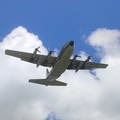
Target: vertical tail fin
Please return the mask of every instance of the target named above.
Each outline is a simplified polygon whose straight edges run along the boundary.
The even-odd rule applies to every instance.
[[[48,71],[50,70],[46,69],[46,78],[48,76],[50,72]]]

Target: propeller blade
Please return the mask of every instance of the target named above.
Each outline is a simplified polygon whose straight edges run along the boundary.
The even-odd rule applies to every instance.
[[[38,49],[40,48],[40,46],[36,48],[35,47],[35,51],[41,53]]]
[[[54,52],[56,51],[50,51],[49,53],[50,55]]]
[[[76,56],[76,57],[80,57],[81,59],[81,56],[77,55]]]
[[[38,49],[37,52],[41,53]]]
[[[41,48],[39,47],[41,46],[37,47],[37,49]]]
[[[75,55],[74,58],[75,59],[78,57],[82,58],[80,57],[82,56],[76,55]]]
[[[87,59],[92,61],[92,56],[88,56],[88,58]]]

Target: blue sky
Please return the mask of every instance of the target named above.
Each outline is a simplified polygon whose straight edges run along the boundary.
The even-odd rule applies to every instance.
[[[0,1],[0,42],[7,35],[15,28],[19,26],[23,26],[25,28],[30,32],[35,34],[39,36],[40,40],[42,40],[43,43],[46,48],[55,49],[56,47],[59,51],[60,50],[64,43],[70,40],[74,40],[75,42],[75,53],[79,53],[79,51],[84,51],[88,54],[93,56],[95,61],[99,61],[99,59],[94,56],[95,52],[95,49],[89,45],[85,43],[86,38],[94,31],[99,28],[116,29],[120,30],[120,12],[119,14],[120,8],[120,0],[87,0],[33,0],[19,0],[21,1],[13,0],[9,1],[7,0],[3,0],[5,1]],[[58,117],[56,117],[53,112],[52,115],[48,116],[47,120],[51,119],[55,119]],[[82,37],[85,36],[85,38]]]
[[[51,49],[57,48],[60,50],[63,44],[67,41],[71,40],[71,39],[75,41],[75,52],[77,53],[81,50],[85,51],[89,54],[93,55],[94,51],[94,49],[87,45],[86,46],[84,41],[82,41],[82,37],[83,35],[88,36],[91,32],[96,30],[98,28],[118,29],[120,28],[119,17],[120,5],[120,1],[118,0],[99,0],[101,1],[93,0],[74,0],[76,1],[68,0],[35,0],[33,1],[25,0],[18,1],[14,0],[8,1],[9,0],[0,1],[0,39],[4,38],[4,37],[8,34],[15,28],[19,26],[21,26],[25,27],[28,31],[33,33],[39,36],[39,37],[43,42],[43,44]]]

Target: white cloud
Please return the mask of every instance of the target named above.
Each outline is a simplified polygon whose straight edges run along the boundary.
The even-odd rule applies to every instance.
[[[120,51],[120,46],[119,48],[120,44],[120,31],[118,30],[112,30],[104,28],[100,29],[95,30],[97,31],[92,32],[90,36],[88,37],[88,41],[90,44],[91,45],[97,49],[100,55],[104,55],[105,57],[105,55],[120,56],[120,54],[117,52]],[[102,53],[102,54],[100,53],[101,51]]]
[[[120,31],[118,30],[99,29],[91,33],[88,39],[89,44],[98,49],[97,54],[101,54],[101,50],[102,50],[102,57],[101,61],[105,63],[110,63],[107,69],[98,70],[94,70],[97,76],[100,80],[98,81],[95,76],[94,76],[88,71],[79,71],[76,75],[74,71],[67,71],[58,79],[68,83],[67,87],[47,87],[39,85],[28,83],[29,78],[41,78],[45,77],[45,68],[40,66],[39,68],[32,64],[21,61],[19,59],[4,55],[4,49],[12,49],[24,51],[29,52],[33,52],[34,48],[32,46],[36,47],[40,46],[40,50],[43,54],[47,54],[47,50],[43,45],[41,40],[37,36],[32,33],[30,33],[24,28],[21,26],[12,31],[10,34],[6,36],[0,44],[0,66],[1,70],[0,74],[1,78],[0,91],[0,119],[8,120],[9,119],[16,120],[27,119],[31,120],[33,119],[37,120],[39,119],[43,120],[47,118],[53,111],[57,117],[63,120],[81,120],[79,119],[88,120],[102,120],[100,119],[107,120],[119,120],[120,118],[119,112],[120,104],[119,105],[120,97],[119,93],[120,89],[120,84],[119,75],[120,67],[119,69],[120,61],[119,50],[120,46],[119,41],[119,37]],[[84,51],[79,53],[85,58],[87,54]],[[102,49],[100,50],[99,52],[98,48]]]
[[[100,71],[102,70],[95,70],[98,77],[101,78],[102,83],[102,87],[101,92],[102,90],[102,95],[99,101],[99,108],[103,113],[106,119],[120,119],[119,111],[120,105],[119,103],[120,99],[119,90],[120,92],[120,82],[119,78],[120,64],[120,31],[118,30],[117,30],[99,29],[95,31],[88,37],[88,42],[93,46],[96,48],[98,54],[100,54],[101,50],[105,53],[101,55],[103,56],[102,57],[101,61],[109,64],[108,68],[103,72]],[[106,117],[109,116],[109,118]],[[99,48],[101,49],[98,49]]]

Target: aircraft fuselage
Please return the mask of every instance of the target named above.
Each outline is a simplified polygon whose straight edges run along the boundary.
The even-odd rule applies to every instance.
[[[69,41],[71,42],[67,42],[62,48],[60,54],[59,54],[55,63],[53,67],[52,68],[52,69],[48,75],[46,79],[48,81],[53,81],[57,79],[57,78],[61,76],[61,75],[67,68],[70,63],[69,64],[69,60],[73,52],[74,48],[73,44],[74,46],[74,41]]]

